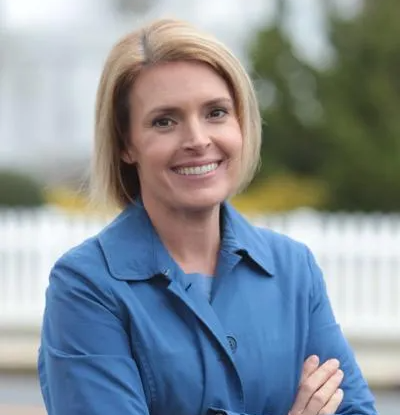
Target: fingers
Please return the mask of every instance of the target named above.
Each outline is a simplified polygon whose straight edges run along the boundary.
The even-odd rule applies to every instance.
[[[331,376],[335,374],[339,367],[339,361],[336,359],[331,359],[327,361],[316,370],[310,374],[310,376],[304,378],[299,387],[295,402],[291,410],[291,414],[302,413],[306,408],[309,402],[312,397],[331,377]],[[326,404],[326,401],[321,407]]]
[[[320,414],[320,411],[327,405],[332,406],[330,402],[337,392],[340,384],[343,379],[343,371],[337,370],[313,395],[307,405],[303,413],[305,415],[313,415]],[[336,401],[337,397],[335,397],[334,404]],[[327,412],[331,414],[335,412]]]
[[[304,362],[302,375],[300,380],[300,384],[304,382],[308,377],[318,369],[319,363],[319,357],[316,355],[312,355],[307,358],[305,362]]]
[[[319,357],[316,355],[310,355],[305,361],[303,365],[303,369],[302,374],[300,381],[300,385],[303,384],[306,379],[318,369],[319,363]],[[301,412],[304,408],[307,402],[307,398],[303,394],[301,395],[298,393],[294,404],[291,410],[289,415],[296,415]]]
[[[318,415],[330,415],[336,413],[338,408],[340,405],[343,399],[344,395],[344,393],[342,389],[337,389],[335,393],[332,396],[328,403],[319,411]]]

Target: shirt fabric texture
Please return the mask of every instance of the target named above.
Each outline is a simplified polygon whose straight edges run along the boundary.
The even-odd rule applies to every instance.
[[[343,415],[376,415],[373,398],[356,362],[353,353],[335,320],[320,269],[306,246],[280,234],[253,226],[227,203],[222,206],[222,239],[216,271],[209,300],[193,279],[187,277],[171,257],[159,238],[143,206],[139,204],[130,205],[109,225],[98,234],[64,254],[52,268],[47,292],[38,365],[41,389],[49,415],[191,415],[216,414],[287,415],[295,399],[304,361],[311,354],[319,355],[321,362],[337,357],[345,374],[343,382],[344,399],[336,414]]]

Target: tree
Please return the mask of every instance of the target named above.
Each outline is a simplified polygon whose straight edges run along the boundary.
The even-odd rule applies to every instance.
[[[334,52],[333,65],[323,70],[312,67],[296,56],[284,34],[278,18],[275,27],[262,29],[255,38],[251,54],[254,70],[253,74],[260,93],[260,101],[266,103],[262,111],[265,122],[262,177],[276,171],[288,171],[294,174],[310,176],[323,180],[330,191],[328,209],[400,211],[400,118],[399,114],[400,102],[400,28],[396,12],[398,5],[395,0],[376,1],[366,0],[362,11],[353,20],[344,20],[331,8],[326,9],[328,37]]]
[[[0,170],[0,208],[21,207],[37,207],[45,204],[45,198],[44,191],[41,185],[27,175],[19,172],[7,170]]]

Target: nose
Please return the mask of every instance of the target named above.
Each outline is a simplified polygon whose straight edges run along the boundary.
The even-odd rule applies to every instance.
[[[205,127],[200,120],[196,119],[190,119],[187,123],[184,133],[183,147],[188,150],[197,150],[197,151],[205,149],[211,144],[211,138],[209,133]]]

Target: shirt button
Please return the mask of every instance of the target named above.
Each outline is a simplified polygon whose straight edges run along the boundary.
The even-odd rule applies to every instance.
[[[235,353],[237,348],[237,343],[236,339],[232,336],[227,336],[227,339],[232,352],[233,353]]]

